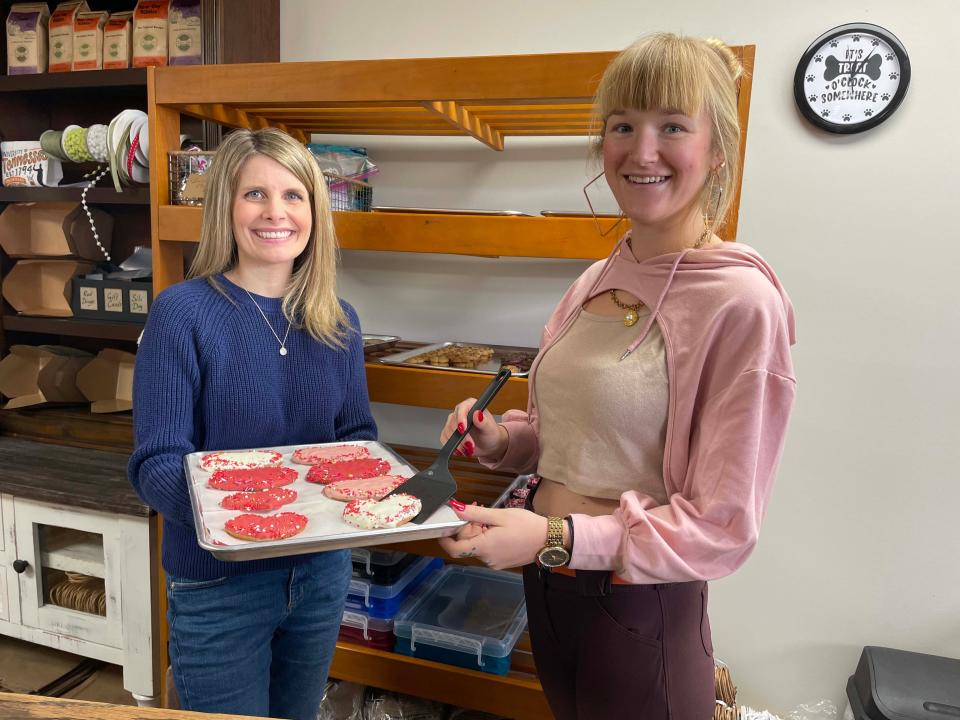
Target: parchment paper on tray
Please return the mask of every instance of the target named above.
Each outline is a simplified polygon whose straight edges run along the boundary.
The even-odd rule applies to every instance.
[[[199,468],[200,459],[210,451],[192,453],[185,456],[184,461],[199,545],[221,560],[234,561],[268,558],[338,549],[433,538],[451,535],[464,524],[449,507],[442,507],[422,525],[408,523],[398,528],[367,530],[353,527],[342,520],[343,503],[323,496],[323,485],[307,482],[305,478],[311,466],[293,463],[291,457],[296,448],[311,446],[304,445],[254,449],[273,450],[283,455],[282,465],[297,470],[299,476],[291,485],[282,486],[298,493],[297,500],[263,515],[289,511],[303,514],[309,519],[306,528],[296,536],[282,540],[268,541],[248,541],[233,537],[224,530],[225,521],[243,512],[223,509],[218,503],[231,492],[209,488],[208,481],[212,474]],[[383,444],[375,441],[347,441],[314,445],[319,446],[362,446],[367,448],[371,456],[387,460],[391,466],[390,473],[410,478],[417,470]]]
[[[386,364],[484,374],[497,374],[502,367],[508,367],[514,377],[528,377],[531,365],[538,352],[536,348],[494,345],[478,343],[453,342],[447,341],[404,351],[378,358],[380,362]]]

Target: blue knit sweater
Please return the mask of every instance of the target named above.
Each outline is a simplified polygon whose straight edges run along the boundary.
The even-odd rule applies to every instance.
[[[342,302],[351,324],[347,349],[337,350],[316,341],[302,330],[291,329],[286,344],[288,355],[280,356],[278,342],[246,292],[222,276],[216,276],[227,296],[214,289],[206,279],[188,280],[159,293],[150,311],[136,359],[133,393],[135,448],[129,463],[129,479],[140,497],[163,516],[162,564],[168,574],[199,580],[290,567],[308,559],[310,555],[223,563],[198,546],[182,457],[190,452],[376,439],[377,430],[369,408],[359,322],[353,308]],[[278,299],[253,295],[281,339],[288,326]]]

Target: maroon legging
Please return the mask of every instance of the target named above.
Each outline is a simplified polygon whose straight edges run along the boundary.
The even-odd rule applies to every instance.
[[[707,608],[707,583],[702,581],[651,585],[611,584],[611,573],[602,571],[578,571],[576,577],[549,572],[530,564],[523,569],[530,638],[537,670],[548,702],[557,720],[597,720],[638,718],[644,720],[708,720],[713,717],[715,701],[713,652]]]

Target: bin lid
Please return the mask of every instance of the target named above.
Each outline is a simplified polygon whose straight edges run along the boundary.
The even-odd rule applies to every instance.
[[[960,660],[881,647],[867,646],[863,651],[855,673],[848,682],[847,695],[857,720],[941,720],[952,717],[960,717]]]

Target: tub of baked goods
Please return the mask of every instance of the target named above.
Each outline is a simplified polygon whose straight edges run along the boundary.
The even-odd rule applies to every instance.
[[[435,574],[428,584],[394,617],[395,652],[407,655],[500,675],[509,672],[511,654],[526,625],[527,616],[521,575],[517,573],[464,566],[447,566]]]
[[[359,578],[351,578],[346,604],[346,608],[368,613],[371,617],[384,618],[392,618],[396,615],[405,599],[414,591],[434,572],[443,567],[443,559],[430,557],[418,557],[415,562],[404,570],[393,583],[386,585]]]
[[[352,441],[324,444],[191,453],[183,457],[199,545],[221,560],[249,560],[449,536],[463,525],[450,507],[443,505],[421,525],[409,522],[419,512],[420,502],[408,494],[385,496],[417,471],[385,444],[374,441]]]
[[[526,377],[529,373],[530,367],[538,352],[536,348],[531,348],[448,341],[429,345],[381,357],[379,361],[386,364],[473,373],[496,374],[504,367],[508,367],[514,377]]]
[[[393,346],[400,340],[400,336],[368,333],[363,333],[362,338],[364,351],[373,350],[382,350]]]

